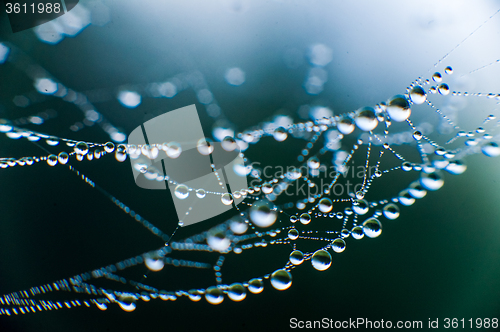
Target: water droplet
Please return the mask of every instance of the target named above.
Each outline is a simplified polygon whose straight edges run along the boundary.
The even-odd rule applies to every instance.
[[[292,282],[292,275],[287,271],[283,269],[279,269],[272,273],[270,280],[273,287],[278,290],[285,290],[289,288],[291,286]]]
[[[220,304],[224,299],[223,292],[217,287],[214,286],[207,288],[205,292],[205,298],[208,303],[215,305]]]
[[[375,174],[375,177],[380,178],[382,176],[382,172],[380,170],[376,170],[374,174]]]
[[[426,196],[427,192],[421,184],[417,181],[416,181],[412,183],[411,183],[408,189],[409,194],[414,198],[419,199],[420,199]]]
[[[363,228],[359,226],[355,226],[351,231],[352,237],[357,240],[362,239],[364,236]]]
[[[418,141],[422,139],[423,136],[421,132],[417,130],[415,132],[414,130],[413,137],[414,139]]]
[[[206,193],[204,189],[200,189],[196,190],[196,196],[201,199],[205,197],[206,195]]]
[[[230,247],[231,243],[230,239],[227,238],[224,233],[223,233],[219,231],[214,231],[216,232],[211,231],[207,237],[207,243],[209,247],[216,251],[220,252],[224,252],[225,251]]]
[[[347,118],[346,117],[342,119],[337,123],[337,128],[339,132],[345,135],[347,135],[353,132],[355,128],[355,126],[352,120],[353,119]]]
[[[299,236],[299,232],[294,228],[293,228],[288,231],[288,238],[292,240],[296,240]]]
[[[252,222],[256,225],[264,228],[273,225],[277,218],[277,214],[276,211],[272,210],[269,203],[266,201],[259,201],[254,203],[250,209],[249,215]]]
[[[399,193],[398,199],[399,203],[405,206],[409,206],[415,203],[415,198],[412,197],[408,190],[405,189]]]
[[[234,138],[230,136],[227,136],[222,140],[221,145],[224,150],[229,152],[235,150],[237,147],[238,146]]]
[[[290,262],[294,265],[301,265],[304,260],[304,256],[301,250],[295,250],[293,251],[292,251],[289,257]]]
[[[443,178],[442,178],[441,174],[436,171],[437,172],[425,173],[421,172],[420,183],[425,189],[432,191],[435,191],[439,189],[443,186],[444,182]]]
[[[412,88],[409,94],[410,100],[415,104],[423,104],[426,100],[426,94],[424,89],[420,86],[416,86]]]
[[[353,203],[352,208],[356,214],[361,215],[363,215],[367,213],[369,209],[369,205],[367,201],[363,199],[361,200],[357,200],[354,202]]]
[[[115,147],[114,143],[110,142],[106,142],[104,146],[104,150],[108,153],[112,153],[114,151]]]
[[[499,145],[495,142],[488,142],[488,143],[482,146],[481,149],[482,153],[487,156],[490,157],[495,157],[500,155],[500,149]]]
[[[448,164],[444,169],[447,171],[451,174],[452,174],[456,175],[461,174],[466,171],[467,167],[461,160],[452,160],[451,162],[450,160]]]
[[[182,184],[178,185],[177,185],[175,189],[175,196],[180,199],[186,199],[189,195],[189,190],[187,186]]]
[[[371,238],[375,238],[379,236],[381,234],[382,230],[382,226],[378,219],[374,218],[368,218],[363,224],[363,231],[365,235]]]
[[[333,205],[331,199],[325,197],[320,200],[318,206],[319,210],[324,213],[329,213],[332,209]]]
[[[242,284],[238,283],[234,283],[228,287],[227,294],[229,298],[233,301],[238,302],[244,300],[246,297],[246,293],[245,289]]]
[[[282,127],[279,127],[274,130],[273,136],[275,140],[281,142],[287,139],[288,134],[287,134],[286,130]]]
[[[411,109],[408,100],[402,95],[396,95],[390,99],[387,103],[387,112],[389,116],[393,121],[400,122],[404,121],[410,117],[411,113]]]
[[[182,149],[179,143],[175,142],[171,142],[167,144],[163,144],[163,149],[168,157],[175,159],[179,157],[182,152]]]
[[[68,153],[64,152],[60,152],[58,156],[58,160],[60,164],[66,164],[68,162],[69,158],[69,157]]]
[[[311,259],[311,263],[314,268],[319,271],[323,271],[327,269],[331,266],[332,260],[330,253],[324,250],[317,250],[313,255]]]
[[[84,142],[79,142],[74,146],[74,150],[76,154],[85,155],[89,150],[88,145]]]
[[[364,192],[360,190],[359,192],[358,190],[355,194],[356,198],[359,199],[363,199],[364,197]]]
[[[254,278],[249,281],[248,288],[249,291],[254,294],[258,294],[262,292],[263,290],[263,282],[261,278]]]
[[[228,206],[232,204],[233,202],[233,197],[230,193],[226,193],[222,195],[221,196],[221,201],[223,204]]]
[[[449,86],[447,84],[443,83],[438,86],[438,92],[442,95],[448,95],[450,91]]]
[[[442,76],[439,72],[435,72],[432,76],[433,81],[437,82],[438,83],[442,81]]]
[[[311,220],[311,216],[307,213],[304,213],[300,215],[300,222],[305,225],[309,224]]]
[[[404,171],[408,172],[412,170],[412,166],[410,162],[406,161],[402,163],[401,168]]]
[[[371,107],[365,107],[359,110],[358,110],[355,118],[355,122],[357,127],[364,131],[370,131],[376,128],[378,124],[378,121],[373,108]]]
[[[385,205],[383,209],[383,215],[388,219],[393,220],[398,218],[400,214],[400,213],[399,209],[397,205],[393,203],[388,203],[390,204]]]
[[[293,214],[290,218],[290,222],[292,223],[296,223],[296,222],[298,219],[298,217],[294,215]]]
[[[271,184],[267,182],[263,184],[261,189],[264,194],[269,194],[273,192],[273,188]]]
[[[213,143],[210,139],[206,138],[201,138],[197,143],[197,149],[200,154],[205,155],[209,155],[214,151],[214,147]]]
[[[444,72],[448,75],[449,75],[453,74],[453,70],[452,67],[448,66],[444,69]]]
[[[149,270],[156,272],[162,270],[164,266],[164,263],[163,258],[156,258],[149,255],[144,258],[144,263]]]
[[[309,168],[314,169],[318,169],[320,167],[320,163],[319,159],[315,156],[309,158],[307,163]]]
[[[332,249],[337,253],[340,253],[344,251],[346,247],[346,244],[344,240],[340,238],[338,238],[334,240],[331,245]]]
[[[55,166],[58,162],[58,157],[55,155],[52,154],[47,157],[47,164],[50,166]]]
[[[232,220],[230,223],[230,228],[233,233],[238,234],[243,234],[247,231],[248,227],[248,224],[244,222],[236,220]]]

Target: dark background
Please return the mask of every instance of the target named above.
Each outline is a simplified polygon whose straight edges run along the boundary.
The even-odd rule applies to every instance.
[[[30,30],[13,35],[4,17],[0,16],[0,39],[15,44],[65,85],[81,92],[101,88],[115,94],[117,86],[161,81],[186,70],[200,70],[229,120],[241,131],[285,109],[296,118],[297,107],[306,103],[328,106],[337,114],[379,102],[402,91],[419,75],[430,76],[428,69],[497,9],[487,1],[470,10],[463,4],[445,7],[426,3],[417,8],[391,1],[377,7],[366,2],[354,7],[338,3],[220,2],[209,5],[194,1],[183,4],[173,2],[161,9],[157,2],[146,1],[140,6],[127,2],[105,2],[111,10],[111,21],[103,27],[90,26],[74,38],[66,38],[57,45],[42,44]],[[157,300],[146,303],[139,301],[135,311],[127,314],[112,304],[104,313],[94,307],[36,313],[18,317],[0,317],[2,331],[37,331],[254,330],[286,330],[292,317],[308,321],[326,317],[338,320],[361,317],[373,320],[422,320],[426,326],[428,318],[492,318],[500,314],[498,195],[498,160],[479,155],[467,158],[468,171],[459,177],[446,174],[444,187],[411,206],[402,208],[400,219],[384,222],[384,230],[380,238],[355,241],[349,237],[345,253],[334,255],[332,267],[324,272],[315,271],[308,262],[293,271],[293,285],[288,291],[278,292],[267,281],[262,295],[249,294],[241,304],[226,300],[217,306],[181,298],[174,302]],[[115,262],[160,247],[162,243],[98,193],[65,169],[42,164],[30,167],[15,167],[1,171],[0,293],[4,294],[54,281]],[[127,162],[120,164],[108,157],[99,162],[75,164],[90,178],[169,234],[175,227],[169,193],[142,190],[134,185]],[[110,139],[96,126],[74,133],[67,128],[82,115],[73,106],[56,98],[25,109],[14,107],[12,97],[33,90],[31,81],[8,63],[1,66],[1,117],[18,118],[52,107],[59,116],[47,122],[40,131],[74,139],[105,142]],[[197,102],[194,93],[188,89],[172,99],[145,99],[137,109],[123,109],[115,99],[98,105],[100,111],[126,134],[158,110],[169,110]],[[320,96],[309,96],[302,87],[309,66],[304,56],[296,69],[286,68],[282,53],[294,47],[305,55],[308,46],[319,41],[334,49],[333,61],[326,67],[330,78]],[[491,41],[498,37],[498,17],[448,59],[445,64],[454,66],[456,77],[497,59]],[[267,247],[226,262],[222,280],[242,280],[273,271],[286,263],[287,249]],[[214,281],[212,272],[167,267],[152,279],[170,289],[212,286]],[[497,67],[489,67],[466,83],[476,91],[498,92]],[[1,156],[18,157],[44,153],[26,142],[1,138]],[[249,151],[253,160],[272,163],[284,152],[270,137]],[[477,109],[473,99],[459,123],[470,130],[495,108]],[[241,66],[248,78],[241,87],[228,86],[223,77],[226,67]],[[409,183],[396,177],[379,189],[381,194],[401,190]],[[208,228],[217,222],[213,221],[180,230],[178,240]],[[209,116],[201,119],[207,131],[213,126]],[[147,272],[141,265],[134,274]]]

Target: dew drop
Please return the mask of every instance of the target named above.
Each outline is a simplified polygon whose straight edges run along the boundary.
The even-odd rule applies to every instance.
[[[197,143],[197,149],[200,154],[205,155],[209,155],[214,151],[214,147],[213,143],[210,139],[206,138],[201,138]]]
[[[363,224],[363,231],[365,235],[371,238],[375,238],[379,236],[381,234],[382,230],[382,226],[378,219],[374,218],[368,218]]]
[[[315,156],[309,158],[307,163],[309,168],[314,169],[318,169],[320,167],[320,163],[319,159]]]
[[[329,213],[332,209],[333,205],[331,199],[325,197],[320,200],[318,206],[319,210],[324,213]]]
[[[449,86],[447,84],[443,83],[438,86],[438,92],[442,95],[448,95],[450,91]]]
[[[413,137],[414,139],[418,141],[422,139],[423,136],[421,132],[417,130],[415,132],[414,130]]]
[[[276,211],[272,210],[269,203],[265,201],[259,201],[254,203],[250,209],[249,215],[252,222],[256,225],[264,228],[273,225],[277,218],[277,214]]]
[[[58,156],[58,160],[60,164],[66,164],[68,162],[69,158],[69,157],[68,153],[64,152],[60,152]]]
[[[311,216],[307,213],[304,213],[300,215],[300,222],[305,225],[309,224],[311,220]]]
[[[285,290],[289,288],[291,286],[292,282],[292,275],[287,271],[283,269],[279,269],[272,273],[270,280],[273,287],[278,290]]]
[[[410,117],[411,113],[411,109],[408,100],[402,95],[396,95],[390,99],[387,103],[387,112],[392,121],[400,122],[404,121]]]
[[[364,236],[363,228],[360,226],[356,226],[352,228],[351,233],[353,238],[357,240],[362,239]]]
[[[223,252],[227,250],[230,247],[231,243],[230,239],[227,238],[224,233],[220,232],[209,232],[209,234],[207,237],[207,242],[208,246],[214,250],[219,252]]]
[[[467,167],[461,160],[453,160],[448,163],[448,164],[444,169],[450,173],[456,175],[464,173],[466,171]]]
[[[263,286],[263,282],[261,278],[253,278],[255,279],[251,279],[248,284],[248,289],[251,293],[256,294],[258,294],[262,292],[264,287]]]
[[[114,151],[115,147],[114,143],[110,142],[106,142],[104,146],[104,150],[108,153],[112,153]]]
[[[245,289],[242,284],[238,283],[234,283],[228,287],[227,292],[228,297],[233,301],[238,302],[244,300],[246,297],[246,293]]]
[[[163,149],[168,157],[175,159],[179,157],[182,152],[182,149],[179,143],[175,142],[171,142],[167,144],[163,144]]]
[[[331,245],[332,249],[337,253],[340,253],[344,251],[346,247],[346,244],[344,240],[340,238],[338,238],[334,240]]]
[[[355,126],[352,120],[353,119],[347,118],[346,117],[342,119],[337,123],[337,128],[339,132],[345,135],[347,135],[353,132],[355,128]]]
[[[311,263],[314,268],[319,271],[323,271],[328,269],[331,266],[332,260],[330,253],[326,251],[321,249],[322,250],[317,250],[313,255],[311,259]]]
[[[451,66],[447,66],[444,70],[444,72],[448,75],[449,75],[453,74],[453,70]]]
[[[355,122],[357,127],[364,131],[370,131],[376,128],[378,124],[378,121],[373,108],[371,107],[364,107],[357,111],[356,117],[355,118]]]
[[[89,150],[88,145],[84,142],[79,142],[74,146],[74,150],[76,154],[85,155]]]
[[[223,204],[228,206],[232,204],[233,202],[233,197],[230,193],[226,193],[222,195],[221,196],[221,201]]]
[[[412,103],[417,104],[421,104],[425,102],[426,100],[426,94],[424,89],[420,86],[414,86],[410,91],[409,96]]]
[[[420,199],[426,196],[427,192],[423,186],[418,181],[414,181],[416,182],[411,183],[408,189],[409,194],[414,198],[419,199]]]
[[[274,130],[273,136],[275,140],[281,142],[287,139],[288,134],[287,134],[286,130],[282,127],[279,127]]]
[[[398,218],[400,214],[400,213],[399,209],[397,205],[393,203],[388,203],[390,204],[385,205],[383,209],[383,215],[388,219],[393,220]]]
[[[196,196],[201,199],[205,197],[206,195],[206,193],[204,189],[200,189],[196,190]]]
[[[175,189],[175,196],[178,198],[182,200],[187,198],[189,195],[189,190],[187,186],[182,184],[178,185],[177,185]]]
[[[352,208],[356,214],[361,215],[363,215],[367,213],[369,209],[369,205],[367,201],[363,199],[362,200],[358,200],[354,202]]]
[[[421,172],[420,183],[425,189],[432,191],[435,191],[439,189],[443,186],[444,182],[444,181],[441,175],[436,171],[437,172],[425,173]]]
[[[234,150],[237,148],[237,144],[234,138],[230,136],[227,136],[222,140],[221,145],[224,150],[229,152]]]
[[[223,292],[217,287],[214,286],[207,288],[205,292],[205,298],[208,303],[215,305],[220,304],[224,299]]]
[[[439,72],[435,72],[432,76],[433,81],[438,83],[442,81],[442,76]]]
[[[291,240],[296,240],[299,236],[299,232],[294,228],[293,228],[288,231],[288,238]]]
[[[500,155],[500,149],[499,145],[495,142],[488,142],[488,143],[482,146],[481,149],[482,153],[487,156],[490,157],[495,157]]]
[[[302,264],[304,260],[304,256],[301,250],[295,250],[293,251],[292,251],[289,257],[290,262],[294,265],[298,265]]]
[[[47,164],[50,166],[55,166],[58,162],[58,157],[55,155],[52,154],[47,157]]]

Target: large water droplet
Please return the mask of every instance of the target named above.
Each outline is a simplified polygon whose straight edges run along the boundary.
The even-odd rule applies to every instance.
[[[420,184],[426,189],[431,191],[435,191],[439,189],[443,186],[444,182],[443,178],[442,178],[441,174],[436,171],[437,172],[426,173],[422,172],[421,175],[420,180]]]
[[[276,221],[277,215],[276,211],[271,209],[270,203],[263,201],[259,201],[254,203],[250,209],[249,215],[252,222],[256,225],[260,227],[268,227],[272,225]]]
[[[242,284],[238,283],[234,283],[228,287],[227,292],[228,297],[233,301],[238,302],[244,300],[246,297],[246,293],[245,289]]]
[[[228,206],[232,204],[233,202],[233,197],[230,193],[226,193],[222,195],[221,196],[221,201],[223,204]]]
[[[381,234],[382,230],[382,226],[378,219],[374,218],[368,218],[363,224],[363,231],[365,235],[371,238],[375,238],[379,236]]]
[[[222,140],[221,145],[224,150],[229,152],[235,150],[237,147],[238,146],[234,138],[230,136],[227,136]]]
[[[353,132],[355,128],[355,126],[352,119],[348,118],[342,118],[337,124],[337,128],[339,132],[345,135],[347,135]]]
[[[253,278],[255,279],[251,279],[248,284],[248,289],[251,293],[256,294],[258,294],[262,292],[263,290],[263,282],[261,278]]]
[[[392,121],[400,122],[404,121],[410,117],[411,113],[411,109],[408,100],[402,95],[396,95],[389,100],[387,104],[387,112]]]
[[[311,263],[314,268],[319,271],[323,271],[327,269],[331,266],[332,260],[330,253],[324,250],[317,250],[313,255],[311,259]]]
[[[304,213],[300,215],[300,222],[305,225],[309,224],[311,220],[311,218],[310,214],[306,213]]]
[[[289,230],[288,234],[288,238],[292,240],[296,240],[299,236],[299,232],[294,228],[293,228]]]
[[[353,202],[352,208],[356,214],[357,213],[359,215],[363,215],[367,213],[369,210],[369,205],[367,201],[363,199],[361,200],[357,200]]]
[[[279,269],[272,273],[270,280],[273,287],[278,290],[285,290],[289,288],[291,286],[292,282],[292,275],[287,271],[283,269]]]
[[[76,154],[84,155],[87,154],[88,150],[89,150],[88,145],[84,142],[79,142],[74,146],[74,150]]]
[[[378,120],[372,107],[365,107],[359,110],[358,110],[355,118],[355,122],[357,127],[364,131],[370,131],[376,128],[378,124]]]
[[[205,155],[209,155],[214,151],[214,147],[213,143],[210,139],[206,138],[201,138],[197,143],[197,149],[200,154]]]
[[[481,150],[483,154],[489,157],[495,157],[500,155],[500,149],[499,145],[495,142],[488,142],[488,143],[482,146]]]
[[[351,231],[351,234],[354,239],[358,240],[363,238],[364,236],[363,228],[359,226],[355,226]]]
[[[320,200],[318,206],[319,210],[324,213],[328,213],[332,210],[333,204],[331,199],[326,197]]]
[[[331,245],[332,249],[337,253],[340,253],[344,251],[346,247],[346,244],[344,240],[340,238],[338,238],[334,240]]]
[[[309,158],[307,163],[309,168],[314,169],[318,169],[320,166],[320,162],[318,158],[319,157],[314,156]]]
[[[175,189],[175,196],[180,199],[186,199],[189,195],[189,190],[187,186],[182,184],[178,185],[177,185]]]
[[[423,104],[426,100],[426,94],[424,89],[420,86],[414,86],[410,91],[409,96],[411,101],[415,104]]]
[[[393,220],[398,218],[400,214],[400,213],[399,209],[397,205],[393,203],[388,203],[390,204],[385,205],[383,209],[383,215],[388,219]]]
[[[288,135],[286,131],[283,127],[279,127],[275,129],[273,135],[275,139],[275,140],[280,142],[286,140],[286,139]]]
[[[220,304],[224,299],[223,292],[217,287],[214,286],[207,288],[205,292],[205,298],[208,303],[215,305]]]
[[[167,144],[163,144],[163,149],[168,157],[175,159],[179,157],[182,152],[182,149],[180,144],[176,142],[171,142]]]
[[[301,265],[304,260],[304,256],[301,250],[295,250],[293,251],[292,251],[289,257],[290,262],[294,265]]]
[[[438,92],[442,95],[448,95],[450,91],[449,86],[447,84],[443,83],[438,86]]]

